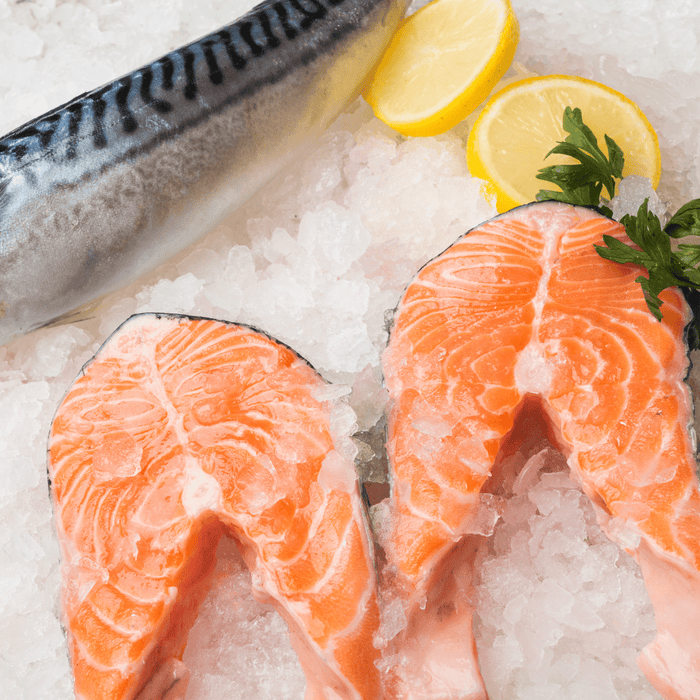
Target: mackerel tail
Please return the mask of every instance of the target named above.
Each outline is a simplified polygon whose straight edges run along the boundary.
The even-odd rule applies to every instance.
[[[267,0],[229,25],[96,90],[84,94],[0,138],[0,343],[68,316],[73,310],[129,283],[187,247],[245,201],[326,128],[359,93],[391,37],[408,4],[404,0]]]

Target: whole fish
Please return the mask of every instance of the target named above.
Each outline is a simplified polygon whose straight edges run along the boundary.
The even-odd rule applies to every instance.
[[[214,227],[226,215],[237,208],[315,138],[357,96],[392,35],[407,6],[407,0],[267,0],[230,25],[170,53],[117,80],[82,95],[11,132],[0,141],[0,343],[70,315],[73,310],[127,284],[179,252]]]

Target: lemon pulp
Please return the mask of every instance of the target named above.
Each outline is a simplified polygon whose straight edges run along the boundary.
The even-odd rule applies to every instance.
[[[435,0],[402,22],[382,58],[365,95],[377,117],[404,135],[429,136],[447,131],[461,121],[483,101],[511,64],[518,41],[519,28],[509,0]]]
[[[636,104],[620,93],[600,83],[572,76],[553,75],[531,78],[509,85],[491,98],[476,121],[469,135],[467,150],[467,163],[472,174],[486,180],[495,192],[499,212],[534,200],[539,189],[559,189],[556,185],[536,178],[537,171],[546,166],[578,162],[571,158],[557,154],[545,159],[546,154],[568,135],[561,126],[565,107],[580,108],[584,123],[594,132],[601,150],[606,153],[604,134],[610,136],[623,151],[625,160],[623,176],[635,174],[650,178],[653,186],[657,188],[661,171],[661,159],[657,136],[648,120]]]

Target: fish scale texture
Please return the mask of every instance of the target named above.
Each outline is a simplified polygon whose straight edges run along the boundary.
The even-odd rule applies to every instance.
[[[311,2],[265,0],[236,21],[32,120],[0,139],[0,344],[53,321],[75,320],[85,315],[83,307],[106,293],[115,292],[180,253],[240,207],[323,133],[337,115],[358,96],[366,79],[382,53],[407,5],[406,0],[315,0]],[[64,20],[72,13],[66,6]]]
[[[335,452],[330,426],[330,404],[318,398],[326,383],[289,349],[248,328],[211,320],[147,315],[131,318],[110,338],[72,386],[55,418],[50,446],[50,474],[64,568],[63,606],[78,699],[123,700],[134,697],[157,670],[183,655],[188,630],[208,589],[218,539],[227,532],[235,537],[252,572],[257,594],[270,599],[289,623],[307,677],[308,697],[325,697],[324,688],[332,688],[340,698],[377,698],[381,695],[372,637],[379,621],[370,548],[362,507],[355,487],[353,465]]]
[[[388,447],[392,474],[392,526],[384,543],[390,564],[396,567],[411,614],[424,615],[416,606],[425,599],[458,540],[473,531],[481,491],[490,476],[498,452],[529,396],[538,398],[575,477],[596,506],[602,528],[621,523],[641,536],[639,547],[627,549],[638,559],[657,618],[658,636],[639,658],[646,675],[665,698],[700,699],[700,646],[695,633],[700,624],[700,503],[694,448],[688,431],[692,418],[689,392],[683,381],[688,365],[683,332],[690,314],[678,290],[664,291],[661,324],[650,314],[638,283],[639,268],[614,264],[598,256],[594,248],[606,234],[629,243],[621,225],[588,209],[550,202],[517,208],[472,230],[421,270],[407,289],[397,311],[391,339],[383,359],[387,385],[395,403],[390,418]],[[412,698],[410,672],[395,669],[405,696]],[[474,656],[474,682],[482,688],[471,697],[486,698]],[[410,644],[407,632],[393,647]],[[427,690],[424,698],[444,696]]]

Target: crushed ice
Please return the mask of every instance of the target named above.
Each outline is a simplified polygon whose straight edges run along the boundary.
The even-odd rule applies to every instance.
[[[618,221],[625,215],[631,215],[636,216],[639,208],[647,198],[648,211],[654,213],[661,221],[662,227],[666,222],[666,205],[661,201],[653,188],[649,178],[635,175],[631,175],[622,179],[618,185],[617,194],[610,200],[609,205],[613,212],[613,218]]]
[[[145,279],[105,301],[97,317],[83,324],[43,330],[0,350],[0,686],[4,696],[25,700],[69,700],[73,696],[65,642],[57,612],[59,557],[45,475],[45,444],[54,410],[80,369],[113,330],[137,309],[191,313],[253,324],[294,347],[328,378],[354,388],[347,400],[355,412],[371,479],[381,481],[382,416],[387,400],[378,379],[379,358],[387,337],[386,318],[417,268],[473,226],[495,214],[464,165],[464,125],[435,139],[403,139],[371,118],[366,105],[358,101],[322,139],[317,152],[279,178],[254,201],[200,244]],[[492,537],[493,548],[483,553],[479,639],[481,662],[494,700],[564,698],[652,700],[659,697],[641,678],[633,658],[652,633],[653,622],[638,571],[619,548],[601,537],[585,499],[564,474],[543,473],[531,460],[520,473],[519,491]],[[537,73],[573,73],[608,83],[637,102],[657,128],[665,164],[659,196],[673,210],[696,195],[700,171],[700,60],[696,37],[700,35],[700,11],[694,5],[600,0],[512,0],[522,28],[518,59]],[[171,0],[165,13],[159,0],[81,1],[32,0],[0,4],[0,133],[230,21],[239,11],[229,3]],[[221,553],[216,583],[191,634],[185,658],[193,673],[188,698],[297,700],[303,696],[305,682],[279,615],[250,598],[250,577],[230,549]],[[662,214],[647,185],[627,177],[613,203],[616,217],[635,212],[645,195]],[[381,528],[386,516],[381,503],[372,509],[373,522]],[[622,523],[614,533],[623,544],[635,540]]]
[[[618,545],[608,540],[598,525],[592,504],[571,479],[563,457],[551,449],[533,455],[522,467],[493,538],[483,543],[477,558],[477,613],[475,623],[480,663],[489,695],[500,700],[521,700],[525,698],[592,698],[606,700],[658,698],[633,660],[654,635],[654,617],[637,564]],[[620,527],[616,530],[622,538],[628,533]]]

